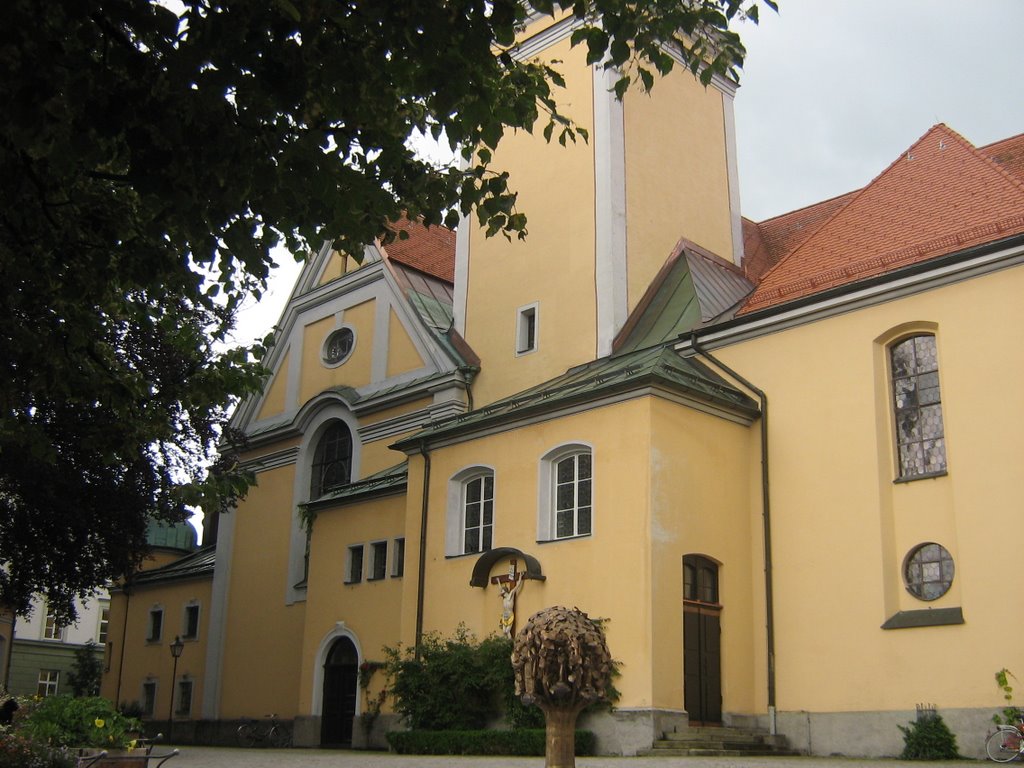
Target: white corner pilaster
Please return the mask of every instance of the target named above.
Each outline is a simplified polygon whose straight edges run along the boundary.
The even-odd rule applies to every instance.
[[[615,336],[623,326],[628,315],[626,221],[625,150],[623,102],[615,97],[613,86],[618,76],[616,71],[594,66],[593,71],[594,128],[592,137],[595,167],[595,265],[597,328],[597,343],[596,356],[600,358],[610,354]]]
[[[729,192],[730,218],[732,241],[732,260],[737,266],[741,265],[744,253],[738,165],[734,109],[734,92],[723,92],[723,110],[727,168]]]

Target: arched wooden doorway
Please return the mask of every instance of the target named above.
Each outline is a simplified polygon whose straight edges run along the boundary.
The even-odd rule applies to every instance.
[[[722,719],[722,707],[720,661],[721,657],[720,616],[722,606],[719,600],[718,577],[718,564],[706,557],[698,555],[688,555],[683,557],[684,683],[684,706],[692,724],[720,724]]]
[[[341,637],[333,643],[325,661],[323,679],[322,718],[321,745],[351,745],[358,693],[358,653],[353,642],[348,637]]]

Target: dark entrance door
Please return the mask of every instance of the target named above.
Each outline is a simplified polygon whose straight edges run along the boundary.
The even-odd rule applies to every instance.
[[[720,724],[722,719],[722,706],[720,669],[721,647],[720,614],[722,607],[719,602],[718,589],[717,564],[705,557],[690,555],[683,558],[684,574],[684,595],[683,618],[684,642],[684,705],[692,724]]]
[[[351,745],[358,690],[358,654],[352,641],[343,637],[333,643],[324,666],[324,677],[321,744],[326,745]]]

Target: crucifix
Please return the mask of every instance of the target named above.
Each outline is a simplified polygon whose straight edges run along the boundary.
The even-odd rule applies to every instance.
[[[517,560],[513,558],[510,562],[508,573],[490,578],[491,583],[499,585],[503,607],[499,623],[500,628],[505,636],[511,638],[514,630],[515,614],[515,599],[522,586],[526,574],[517,570]]]

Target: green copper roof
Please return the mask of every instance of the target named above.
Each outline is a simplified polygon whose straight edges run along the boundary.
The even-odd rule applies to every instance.
[[[413,436],[398,442],[393,446],[401,450],[415,450],[421,441],[432,441],[472,432],[505,422],[541,415],[575,405],[584,405],[602,398],[647,387],[655,387],[694,399],[746,418],[755,418],[758,413],[757,404],[749,397],[732,386],[696,359],[682,357],[668,346],[659,346],[606,358],[571,369],[559,377],[480,409],[439,422]]]
[[[197,546],[197,531],[188,521],[172,524],[163,521],[151,520],[147,527],[147,543],[152,547],[177,549],[185,551],[194,551]]]
[[[404,461],[399,464],[350,483],[307,504],[309,508],[314,510],[343,503],[357,500],[371,496],[376,496],[398,491],[406,488],[408,471],[408,462]]]
[[[167,565],[138,573],[131,581],[134,586],[182,579],[203,578],[212,578],[214,570],[216,555],[216,548],[212,545],[208,545]]]

